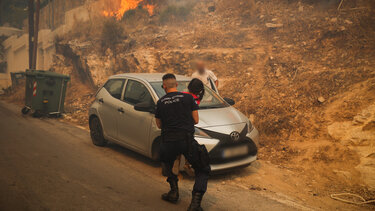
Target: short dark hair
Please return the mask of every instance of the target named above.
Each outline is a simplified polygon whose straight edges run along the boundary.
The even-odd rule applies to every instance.
[[[169,79],[176,79],[175,75],[171,73],[166,73],[168,74],[163,75],[162,79],[163,81]]]

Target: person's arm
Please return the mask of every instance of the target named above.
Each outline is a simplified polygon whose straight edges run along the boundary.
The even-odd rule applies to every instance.
[[[191,107],[192,115],[194,122],[194,124],[198,124],[199,122],[199,116],[198,111],[199,107],[192,95],[188,95],[190,99],[191,103]]]
[[[157,127],[160,129],[162,128],[162,123],[160,119],[156,118],[155,117]]]
[[[155,115],[155,120],[156,124],[159,129],[162,129],[162,122],[160,118],[161,118],[160,105],[160,99],[157,103]]]
[[[199,117],[198,110],[194,110],[193,112],[192,110],[192,116],[194,120],[194,124],[198,124],[199,122]]]
[[[211,71],[209,71],[209,74],[212,79],[214,82],[217,89],[219,88],[219,83],[218,79],[215,74]]]

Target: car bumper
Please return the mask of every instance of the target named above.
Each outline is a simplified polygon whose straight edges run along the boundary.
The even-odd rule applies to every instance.
[[[251,155],[247,157],[241,159],[223,163],[219,163],[211,164],[211,170],[212,172],[216,172],[228,170],[235,168],[248,166],[249,165],[253,162],[257,160],[257,155],[255,154],[256,155]],[[208,138],[199,137],[195,137],[199,144],[204,144],[209,152],[220,142],[218,139]],[[249,133],[246,136],[252,140],[258,148],[259,146],[259,133],[257,129],[253,127],[253,130]]]
[[[251,164],[253,162],[257,160],[257,156],[256,155],[254,156],[250,156],[243,159],[234,161],[232,162],[221,164],[215,164],[211,165],[211,171],[213,172],[217,171],[221,171],[230,169],[240,167],[244,167]]]
[[[253,141],[259,149],[259,134],[258,130],[254,127],[252,131],[246,135],[246,136],[252,140],[253,140]]]
[[[195,136],[195,138],[199,144],[202,144],[206,146],[208,152],[210,152],[220,141],[217,139],[202,137]],[[246,135],[249,138],[255,143],[258,148],[259,148],[259,134],[258,130],[254,127],[252,131]]]

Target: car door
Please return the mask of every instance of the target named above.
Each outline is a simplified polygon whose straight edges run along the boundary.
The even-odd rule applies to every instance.
[[[109,79],[98,94],[97,99],[99,103],[98,110],[102,125],[105,136],[115,139],[117,138],[117,124],[118,126],[117,117],[120,112],[121,113],[119,109],[121,104],[123,103],[121,100],[123,94],[123,90],[125,81],[125,79]]]
[[[126,144],[135,148],[139,151],[146,153],[149,151],[149,135],[151,124],[154,119],[154,115],[150,113],[137,111],[134,109],[134,105],[138,103],[145,102],[149,102],[155,104],[152,96],[149,90],[146,85],[142,82],[136,80],[128,79],[125,89],[123,100],[124,101],[123,106],[125,113],[118,116],[119,118],[118,130],[119,138],[126,143]]]

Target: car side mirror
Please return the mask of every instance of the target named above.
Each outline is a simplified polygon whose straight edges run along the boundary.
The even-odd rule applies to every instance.
[[[134,109],[138,111],[144,112],[155,113],[155,105],[151,103],[147,102],[140,102],[142,103],[138,103],[134,105]]]
[[[235,102],[233,99],[229,98],[226,98],[225,96],[224,100],[230,105],[232,106],[236,103]]]

